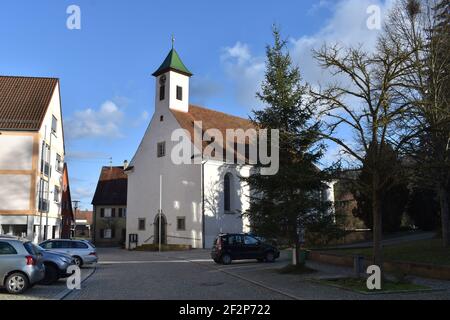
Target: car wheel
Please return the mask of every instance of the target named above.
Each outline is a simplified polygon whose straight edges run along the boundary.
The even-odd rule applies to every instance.
[[[83,264],[83,262],[81,258],[77,256],[75,258],[74,256],[74,261],[77,266],[81,268]]]
[[[42,279],[41,284],[46,285],[50,285],[54,283],[58,280],[58,270],[55,266],[51,265],[45,265],[45,276],[43,280]]]
[[[275,261],[275,257],[274,252],[270,251],[268,251],[265,256],[265,261],[270,263]]]
[[[230,255],[229,254],[226,254],[222,255],[222,256],[221,260],[224,265],[228,265],[232,263],[232,259]]]
[[[24,274],[20,273],[13,273],[7,277],[6,282],[5,280],[6,288],[7,292],[11,294],[21,294],[26,291],[29,287],[29,283],[28,279]]]

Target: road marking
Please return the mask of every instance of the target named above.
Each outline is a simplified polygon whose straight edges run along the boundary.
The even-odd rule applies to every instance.
[[[144,261],[146,260],[142,261],[104,261],[97,263],[102,265],[121,264],[142,264],[161,263],[189,263],[189,261],[183,260],[158,260],[150,261],[152,260]]]

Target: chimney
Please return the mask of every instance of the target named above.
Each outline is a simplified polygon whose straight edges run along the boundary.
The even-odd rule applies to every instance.
[[[128,167],[128,161],[126,160],[124,160],[123,167],[125,171]]]

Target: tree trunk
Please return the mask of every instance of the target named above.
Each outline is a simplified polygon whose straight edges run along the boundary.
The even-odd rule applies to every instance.
[[[378,189],[379,187],[379,178],[378,173],[374,173],[373,177],[372,194],[372,203],[373,225],[373,264],[379,266],[382,271],[383,269],[382,244],[382,216],[380,208],[380,201]]]
[[[450,233],[449,206],[449,201],[447,192],[445,188],[441,185],[439,188],[440,209],[441,213],[442,231],[443,246],[446,248],[450,246]]]

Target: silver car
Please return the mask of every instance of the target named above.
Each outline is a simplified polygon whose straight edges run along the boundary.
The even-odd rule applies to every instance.
[[[97,263],[98,259],[96,249],[93,244],[86,240],[77,240],[57,239],[52,240],[48,240],[41,243],[40,246],[45,250],[51,250],[51,251],[64,253],[72,256],[76,264],[80,267],[84,265],[89,264]]]
[[[0,237],[0,287],[5,287],[8,292],[12,294],[20,294],[24,292],[30,287],[42,280],[45,276],[45,268],[42,260],[42,256],[39,252],[38,248],[28,240],[15,239],[7,237]]]
[[[70,255],[54,251],[46,250],[40,247],[37,247],[42,255],[42,260],[45,267],[45,278],[39,283],[45,285],[50,285],[56,282],[61,278],[66,278],[70,276],[68,269],[70,266],[75,264],[75,261]]]

